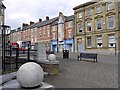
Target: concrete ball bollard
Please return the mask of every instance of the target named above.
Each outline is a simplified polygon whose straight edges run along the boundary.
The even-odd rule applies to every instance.
[[[52,54],[48,55],[48,60],[53,61],[57,60],[56,59],[56,55]]]
[[[29,62],[24,64],[19,68],[19,69],[17,73],[17,80],[21,87],[26,88],[32,88],[40,86],[42,84],[43,76],[43,71],[42,67],[38,64],[33,62]]]

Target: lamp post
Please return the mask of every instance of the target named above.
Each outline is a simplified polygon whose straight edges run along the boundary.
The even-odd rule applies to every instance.
[[[115,54],[116,56],[117,52],[116,48],[117,49],[116,45],[117,47],[116,42],[117,44],[117,39],[115,39]]]
[[[5,49],[6,47],[5,46],[8,42],[10,37],[8,36],[10,33],[10,26],[4,25],[4,24],[0,26],[0,28],[2,31],[2,68],[5,72]]]

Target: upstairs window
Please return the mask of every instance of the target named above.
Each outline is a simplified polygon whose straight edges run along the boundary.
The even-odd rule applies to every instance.
[[[82,12],[78,12],[77,15],[78,20],[79,19],[82,18]]]
[[[52,31],[55,31],[56,30],[56,26],[52,26]]]
[[[96,30],[101,30],[102,28],[102,20],[100,19],[98,20],[96,20]]]
[[[47,30],[47,36],[50,37],[50,30]]]
[[[69,38],[73,37],[72,36],[72,32],[69,32],[68,35]]]
[[[90,16],[91,14],[91,13],[90,9],[87,9],[86,12],[86,16]]]
[[[87,31],[91,31],[91,22],[89,21],[86,22],[86,27]]]
[[[113,8],[113,3],[111,2],[112,3],[107,3],[107,10],[112,10]]]
[[[112,16],[110,17],[108,17],[108,28],[114,28],[114,17]]]
[[[77,29],[77,33],[83,32],[82,31],[82,24],[78,24]]]
[[[101,8],[102,7],[98,6],[96,8],[96,13],[100,13],[101,12]]]
[[[72,27],[73,26],[73,22],[71,21],[69,22],[68,23],[68,27]]]

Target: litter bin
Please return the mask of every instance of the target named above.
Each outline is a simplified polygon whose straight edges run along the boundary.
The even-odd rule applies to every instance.
[[[63,50],[63,60],[65,58],[69,58],[69,50]]]

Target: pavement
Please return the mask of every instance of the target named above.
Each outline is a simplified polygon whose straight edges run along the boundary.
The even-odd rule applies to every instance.
[[[44,78],[44,80],[45,82],[53,85],[57,88],[118,88],[118,57],[114,55],[98,55],[98,62],[96,63],[84,61],[77,61],[77,57],[75,57],[79,54],[75,53],[70,53],[70,59],[63,59],[61,53],[57,53],[59,54],[56,54],[57,58],[60,62],[59,69],[60,67],[60,74],[55,76],[48,76]]]
[[[52,85],[56,87],[54,88],[118,88],[118,56],[112,55],[98,55],[98,62],[96,63],[84,61],[77,61],[77,55],[79,55],[79,53],[70,53],[70,55],[69,59],[63,59],[62,54],[63,53],[57,53],[56,56],[58,61],[60,61],[59,70],[60,68],[60,73],[57,75],[50,76],[50,75],[45,76],[44,80],[42,81],[44,82]]]

